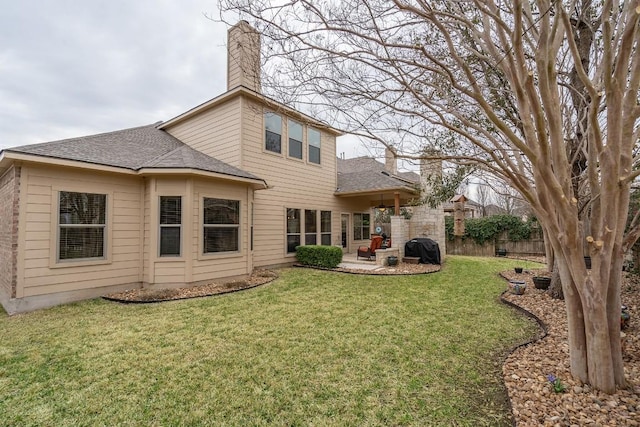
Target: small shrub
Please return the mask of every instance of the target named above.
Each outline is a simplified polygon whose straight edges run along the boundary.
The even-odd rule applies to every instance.
[[[343,254],[341,248],[333,246],[309,245],[296,247],[296,256],[299,262],[304,265],[326,268],[335,268],[341,263]]]

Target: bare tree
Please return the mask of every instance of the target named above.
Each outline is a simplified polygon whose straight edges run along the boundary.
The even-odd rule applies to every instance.
[[[475,192],[475,200],[481,205],[482,211],[482,217],[487,217],[487,206],[493,203],[493,198],[491,189],[489,185],[485,182],[480,182],[476,183]]]
[[[496,204],[505,211],[506,214],[513,215],[518,215],[518,210],[523,206],[522,198],[516,189],[515,189],[507,182],[503,180],[495,182],[493,186],[495,193]]]
[[[261,0],[221,0],[223,8],[254,22],[265,37],[265,85],[270,95],[346,130],[391,146],[406,158],[431,157],[425,153],[440,152],[445,160],[481,169],[507,181],[527,201],[538,218],[559,265],[568,316],[571,371],[576,378],[608,393],[625,384],[619,329],[621,268],[625,250],[637,239],[637,227],[625,236],[630,184],[639,173],[633,150],[639,139],[640,35],[640,0],[622,2],[605,0],[597,5],[598,20],[586,20],[596,38],[586,51],[576,43],[580,27],[575,25],[584,9],[578,1],[546,1],[452,0],[429,2],[422,0],[350,0],[317,2],[304,0],[273,5]],[[576,152],[584,154],[579,163],[590,202],[589,235],[583,236],[584,224],[574,186]],[[580,117],[580,137],[567,144],[576,122],[570,120],[571,97],[578,81],[583,87],[580,101],[586,114]],[[584,268],[583,245],[586,239],[592,260],[591,274]]]

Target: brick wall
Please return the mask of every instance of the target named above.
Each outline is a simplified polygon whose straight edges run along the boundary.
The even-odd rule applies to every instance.
[[[5,300],[16,297],[17,266],[18,236],[19,192],[20,175],[21,171],[20,167],[12,166],[0,179],[0,299]]]

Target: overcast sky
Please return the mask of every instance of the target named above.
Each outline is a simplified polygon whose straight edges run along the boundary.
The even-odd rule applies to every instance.
[[[95,134],[167,120],[226,91],[226,24],[207,19],[204,14],[218,18],[215,0],[105,0],[21,0],[3,3],[0,13],[0,148]],[[339,140],[338,153],[345,152],[347,157],[367,154],[365,149],[344,137]]]

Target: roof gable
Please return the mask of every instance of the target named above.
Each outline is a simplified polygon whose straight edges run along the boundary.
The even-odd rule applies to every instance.
[[[100,134],[43,143],[5,149],[3,152],[25,154],[55,159],[75,161],[138,171],[145,168],[162,169],[192,169],[254,180],[262,180],[254,175],[193,149],[166,132],[157,128],[155,124]]]

